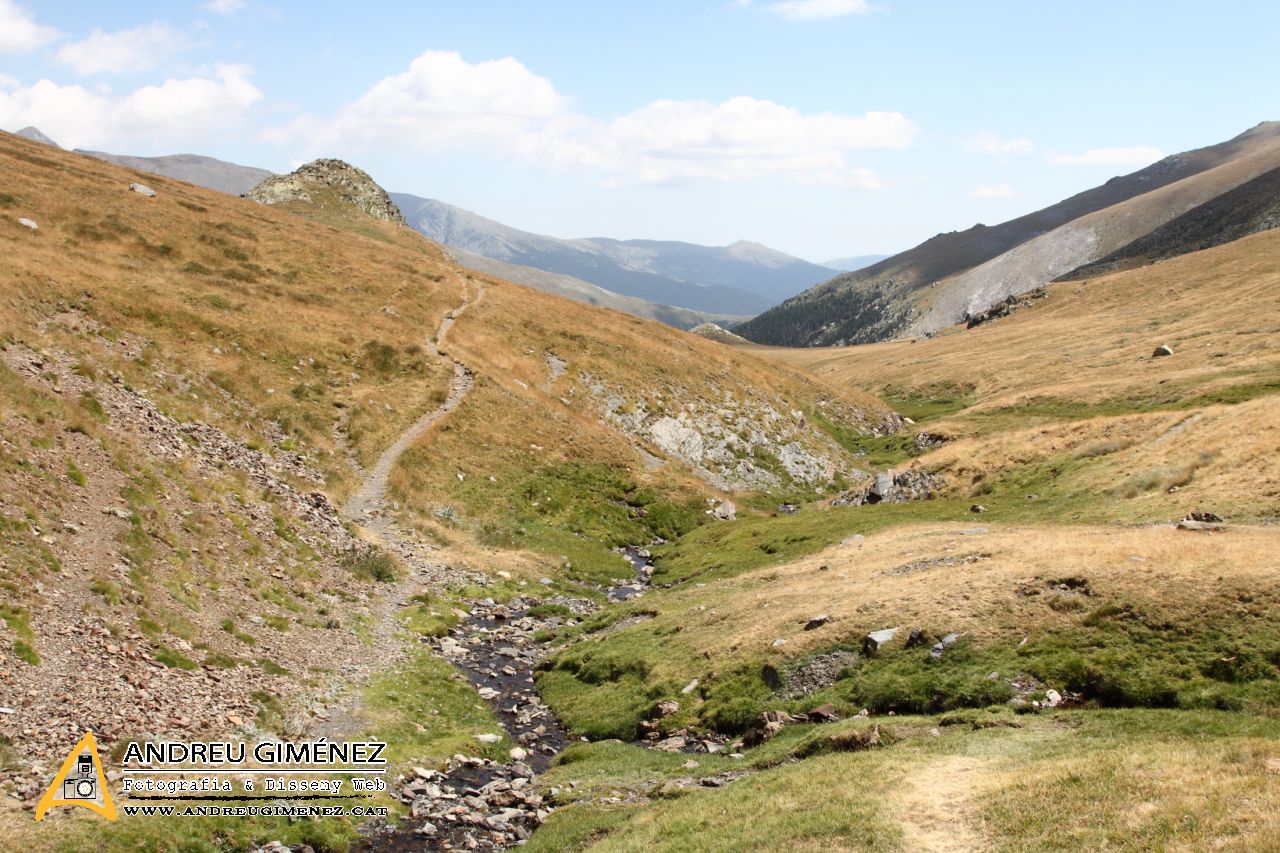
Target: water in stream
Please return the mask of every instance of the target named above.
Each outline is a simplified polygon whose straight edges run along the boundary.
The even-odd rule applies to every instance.
[[[530,785],[537,774],[546,770],[571,739],[550,708],[539,699],[533,671],[548,651],[533,639],[536,631],[565,624],[561,617],[535,618],[527,610],[540,601],[517,598],[502,606],[489,599],[471,602],[471,617],[442,639],[429,639],[440,655],[462,671],[491,707],[508,740],[518,745],[506,763],[455,755],[444,772],[417,771],[400,785],[396,795],[410,807],[410,815],[398,829],[369,833],[352,849],[361,853],[404,853],[427,850],[505,849],[522,841],[545,819],[550,807]],[[629,601],[644,594],[654,570],[648,550],[628,547],[621,552],[633,569],[634,577],[603,590],[610,602]],[[591,600],[560,597],[540,600],[569,608],[580,619],[598,608]]]

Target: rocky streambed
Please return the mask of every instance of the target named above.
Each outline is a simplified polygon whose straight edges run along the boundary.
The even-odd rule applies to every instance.
[[[591,614],[600,606],[589,599],[558,597],[533,600],[520,597],[501,605],[491,599],[471,601],[470,617],[445,637],[426,639],[442,657],[462,671],[494,712],[504,732],[476,733],[482,743],[497,743],[503,734],[515,745],[504,762],[455,754],[442,772],[419,767],[397,781],[392,794],[409,807],[409,815],[397,829],[371,832],[354,849],[363,853],[403,853],[426,850],[497,850],[520,844],[552,811],[556,789],[544,793],[533,785],[536,775],[546,770],[572,739],[537,692],[533,671],[551,650],[533,638],[538,631],[558,627]],[[647,549],[629,548],[622,551],[634,571],[634,577],[603,590],[610,603],[631,600],[644,594],[654,571]],[[655,748],[677,751],[699,751],[700,742],[682,738],[654,742]],[[556,604],[570,611],[573,617],[529,615],[534,604]]]

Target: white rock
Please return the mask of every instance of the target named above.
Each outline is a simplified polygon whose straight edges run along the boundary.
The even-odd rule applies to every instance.
[[[528,757],[528,753],[524,748],[516,747],[509,751],[509,756],[512,761],[523,761]]]
[[[130,186],[130,190],[148,197],[155,197],[156,193],[154,190],[140,183],[132,183]]]
[[[485,734],[474,735],[475,739],[485,744],[494,744],[498,742],[503,738],[499,735],[490,733],[483,733]]]
[[[699,680],[695,678],[681,690],[681,693],[685,695],[691,694],[699,685]]]
[[[18,218],[18,224],[34,231],[38,230],[38,226],[37,223],[30,219],[26,218]]]

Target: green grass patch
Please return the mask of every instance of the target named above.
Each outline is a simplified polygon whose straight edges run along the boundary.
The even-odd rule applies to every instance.
[[[412,597],[413,604],[403,609],[400,616],[403,625],[410,630],[422,636],[445,637],[459,622],[459,617],[452,611],[457,605],[444,598],[423,593]]]
[[[68,457],[66,471],[68,478],[79,487],[84,488],[88,486],[88,480],[86,475],[78,468],[73,460]]]
[[[673,540],[704,522],[702,497],[690,493],[668,496],[638,484],[627,471],[601,464],[567,463],[507,472],[493,484],[484,477],[472,477],[452,488],[467,517],[476,519],[480,543],[493,547],[531,550],[563,559],[562,567],[569,578],[602,585],[616,578],[631,576],[629,566],[612,550],[618,547],[649,543],[656,537]]]
[[[372,680],[364,693],[364,712],[371,736],[388,742],[387,755],[391,767],[402,768],[418,764],[442,766],[452,754],[482,755],[496,759],[504,758],[511,745],[505,740],[487,747],[475,739],[474,735],[503,732],[488,707],[465,680],[458,680],[454,667],[424,650],[416,650],[411,658]]]
[[[0,617],[15,634],[15,639],[12,647],[16,656],[27,663],[34,666],[39,665],[40,657],[36,648],[34,634],[30,626],[30,612],[24,608],[8,604],[0,604]]]
[[[194,670],[199,668],[199,664],[176,650],[158,643],[153,649],[152,653],[155,659],[167,667],[188,670]]]

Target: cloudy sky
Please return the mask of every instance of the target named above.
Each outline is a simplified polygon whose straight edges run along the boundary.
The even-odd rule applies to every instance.
[[[1026,0],[654,0],[646,2],[289,2],[285,0],[221,0],[118,3],[0,0],[0,129],[35,125],[62,145],[144,155],[195,152],[283,172],[320,155],[349,159],[391,190],[438,198],[527,230],[562,236],[646,237],[716,244],[752,239],[813,260],[905,249],[934,233],[1012,218],[1178,151],[1218,142],[1279,114],[1280,68],[1274,57],[1280,5],[1270,2],[1034,2]]]

